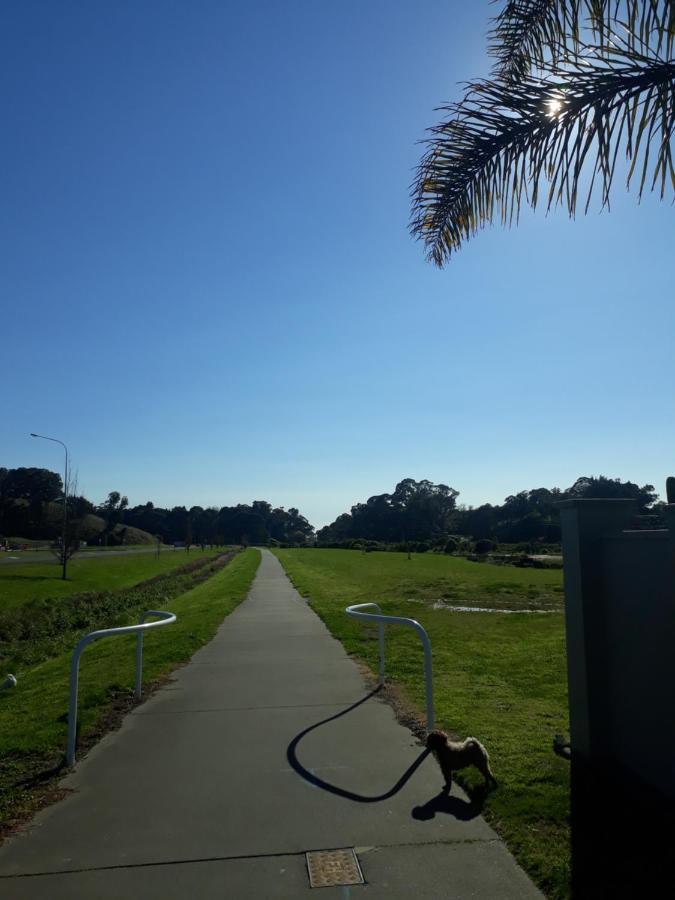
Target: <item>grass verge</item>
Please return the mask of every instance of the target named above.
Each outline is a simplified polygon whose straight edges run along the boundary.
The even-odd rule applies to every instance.
[[[130,615],[166,605],[171,599],[195,587],[224,565],[238,551],[232,550],[215,558],[207,556],[197,557],[177,568],[127,588],[75,594],[59,599],[34,600],[0,613],[0,672],[3,668],[20,677],[25,668],[72,648],[79,637],[95,629],[114,627],[128,622]]]
[[[64,653],[26,671],[16,688],[0,693],[0,835],[14,828],[54,795],[65,745],[67,722],[69,653]],[[157,685],[174,668],[190,659],[197,649],[212,638],[219,624],[245,598],[259,563],[260,551],[249,549],[234,557],[228,565],[200,585],[172,600],[166,607],[177,614],[177,623],[146,634],[143,667],[144,686]],[[133,706],[134,659],[135,636],[104,639],[88,647],[81,659],[78,715],[80,755]]]
[[[353,602],[379,601],[384,613],[416,618],[430,634],[433,654],[436,717],[438,726],[457,736],[475,735],[487,745],[500,787],[485,797],[483,813],[536,883],[552,898],[568,898],[570,873],[569,838],[569,764],[552,753],[553,735],[568,732],[564,623],[561,611],[543,615],[489,613],[461,613],[432,608],[441,586],[451,592],[459,581],[475,603],[493,607],[507,577],[511,596],[529,597],[530,606],[538,603],[537,591],[545,607],[561,573],[500,567],[423,555],[408,561],[404,554],[362,554],[357,551],[275,550],[291,580],[349,652],[377,671],[378,651],[376,630],[345,616],[343,608]],[[420,643],[408,629],[390,627],[386,636],[386,675],[415,709],[424,710],[423,656]],[[472,797],[480,794],[480,776],[470,769],[459,779]],[[474,571],[477,577],[472,583],[466,580]]]

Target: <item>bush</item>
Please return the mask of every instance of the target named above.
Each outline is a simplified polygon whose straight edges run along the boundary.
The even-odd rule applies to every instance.
[[[454,553],[458,550],[460,545],[458,541],[453,538],[449,538],[446,542],[444,547],[444,551],[446,554],[450,554]]]
[[[377,541],[371,540],[367,540],[362,542],[363,549],[367,552],[379,551],[385,549],[385,545]]]
[[[496,548],[496,544],[492,541],[488,539],[481,539],[476,542],[475,547],[475,552],[480,555],[483,555],[492,552]]]

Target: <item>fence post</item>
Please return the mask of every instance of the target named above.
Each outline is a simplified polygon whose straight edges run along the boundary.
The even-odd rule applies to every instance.
[[[140,630],[137,634],[136,645],[136,665],[135,688],[135,696],[137,700],[140,700],[142,696],[142,668],[143,646],[144,632]],[[142,624],[145,618],[146,617],[142,617],[140,621]]]
[[[403,617],[383,615],[378,604],[371,602],[370,603],[356,604],[348,607],[344,610],[348,616],[366,621],[377,621],[379,628],[380,667],[380,685],[384,685],[384,624],[400,624],[412,628],[417,631],[422,642],[424,653],[425,683],[427,723],[427,731],[433,730],[435,718],[433,692],[433,675],[431,647],[427,632],[416,620]],[[368,613],[360,611],[366,608],[375,608],[377,613]]]
[[[140,699],[142,683],[142,666],[143,634],[147,630],[176,622],[176,614],[167,612],[152,610],[145,613],[139,624],[130,626],[98,630],[83,637],[77,644],[73,653],[70,666],[68,726],[66,749],[66,764],[71,768],[74,764],[75,759],[78,701],[79,675],[79,662],[82,651],[90,643],[100,638],[117,635],[137,633],[136,652],[136,668],[135,689],[136,697]],[[164,617],[159,621],[149,623],[144,620],[151,616],[159,616]]]
[[[378,624],[379,634],[379,653],[380,657],[379,664],[379,680],[380,686],[384,686],[385,682],[385,639],[384,624],[381,620]]]

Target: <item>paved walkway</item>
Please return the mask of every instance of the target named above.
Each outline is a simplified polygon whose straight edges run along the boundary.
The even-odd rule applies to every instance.
[[[0,895],[14,900],[98,898],[299,898],[318,894],[309,887],[304,851],[355,847],[367,883],[363,886],[320,888],[320,898],[432,898],[518,900],[541,897],[494,833],[455,786],[449,799],[440,796],[441,778],[436,766],[383,702],[369,695],[358,669],[292,587],[275,557],[263,550],[263,559],[248,599],[222,624],[214,640],[199,651],[173,682],[127,716],[121,729],[103,739],[63,782],[74,792],[37,816],[30,830],[0,848]]]

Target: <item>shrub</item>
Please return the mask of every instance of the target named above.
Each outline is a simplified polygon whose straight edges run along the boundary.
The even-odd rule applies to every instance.
[[[495,549],[496,545],[494,542],[488,539],[481,539],[476,542],[475,547],[475,552],[480,555],[483,555],[489,553]]]

